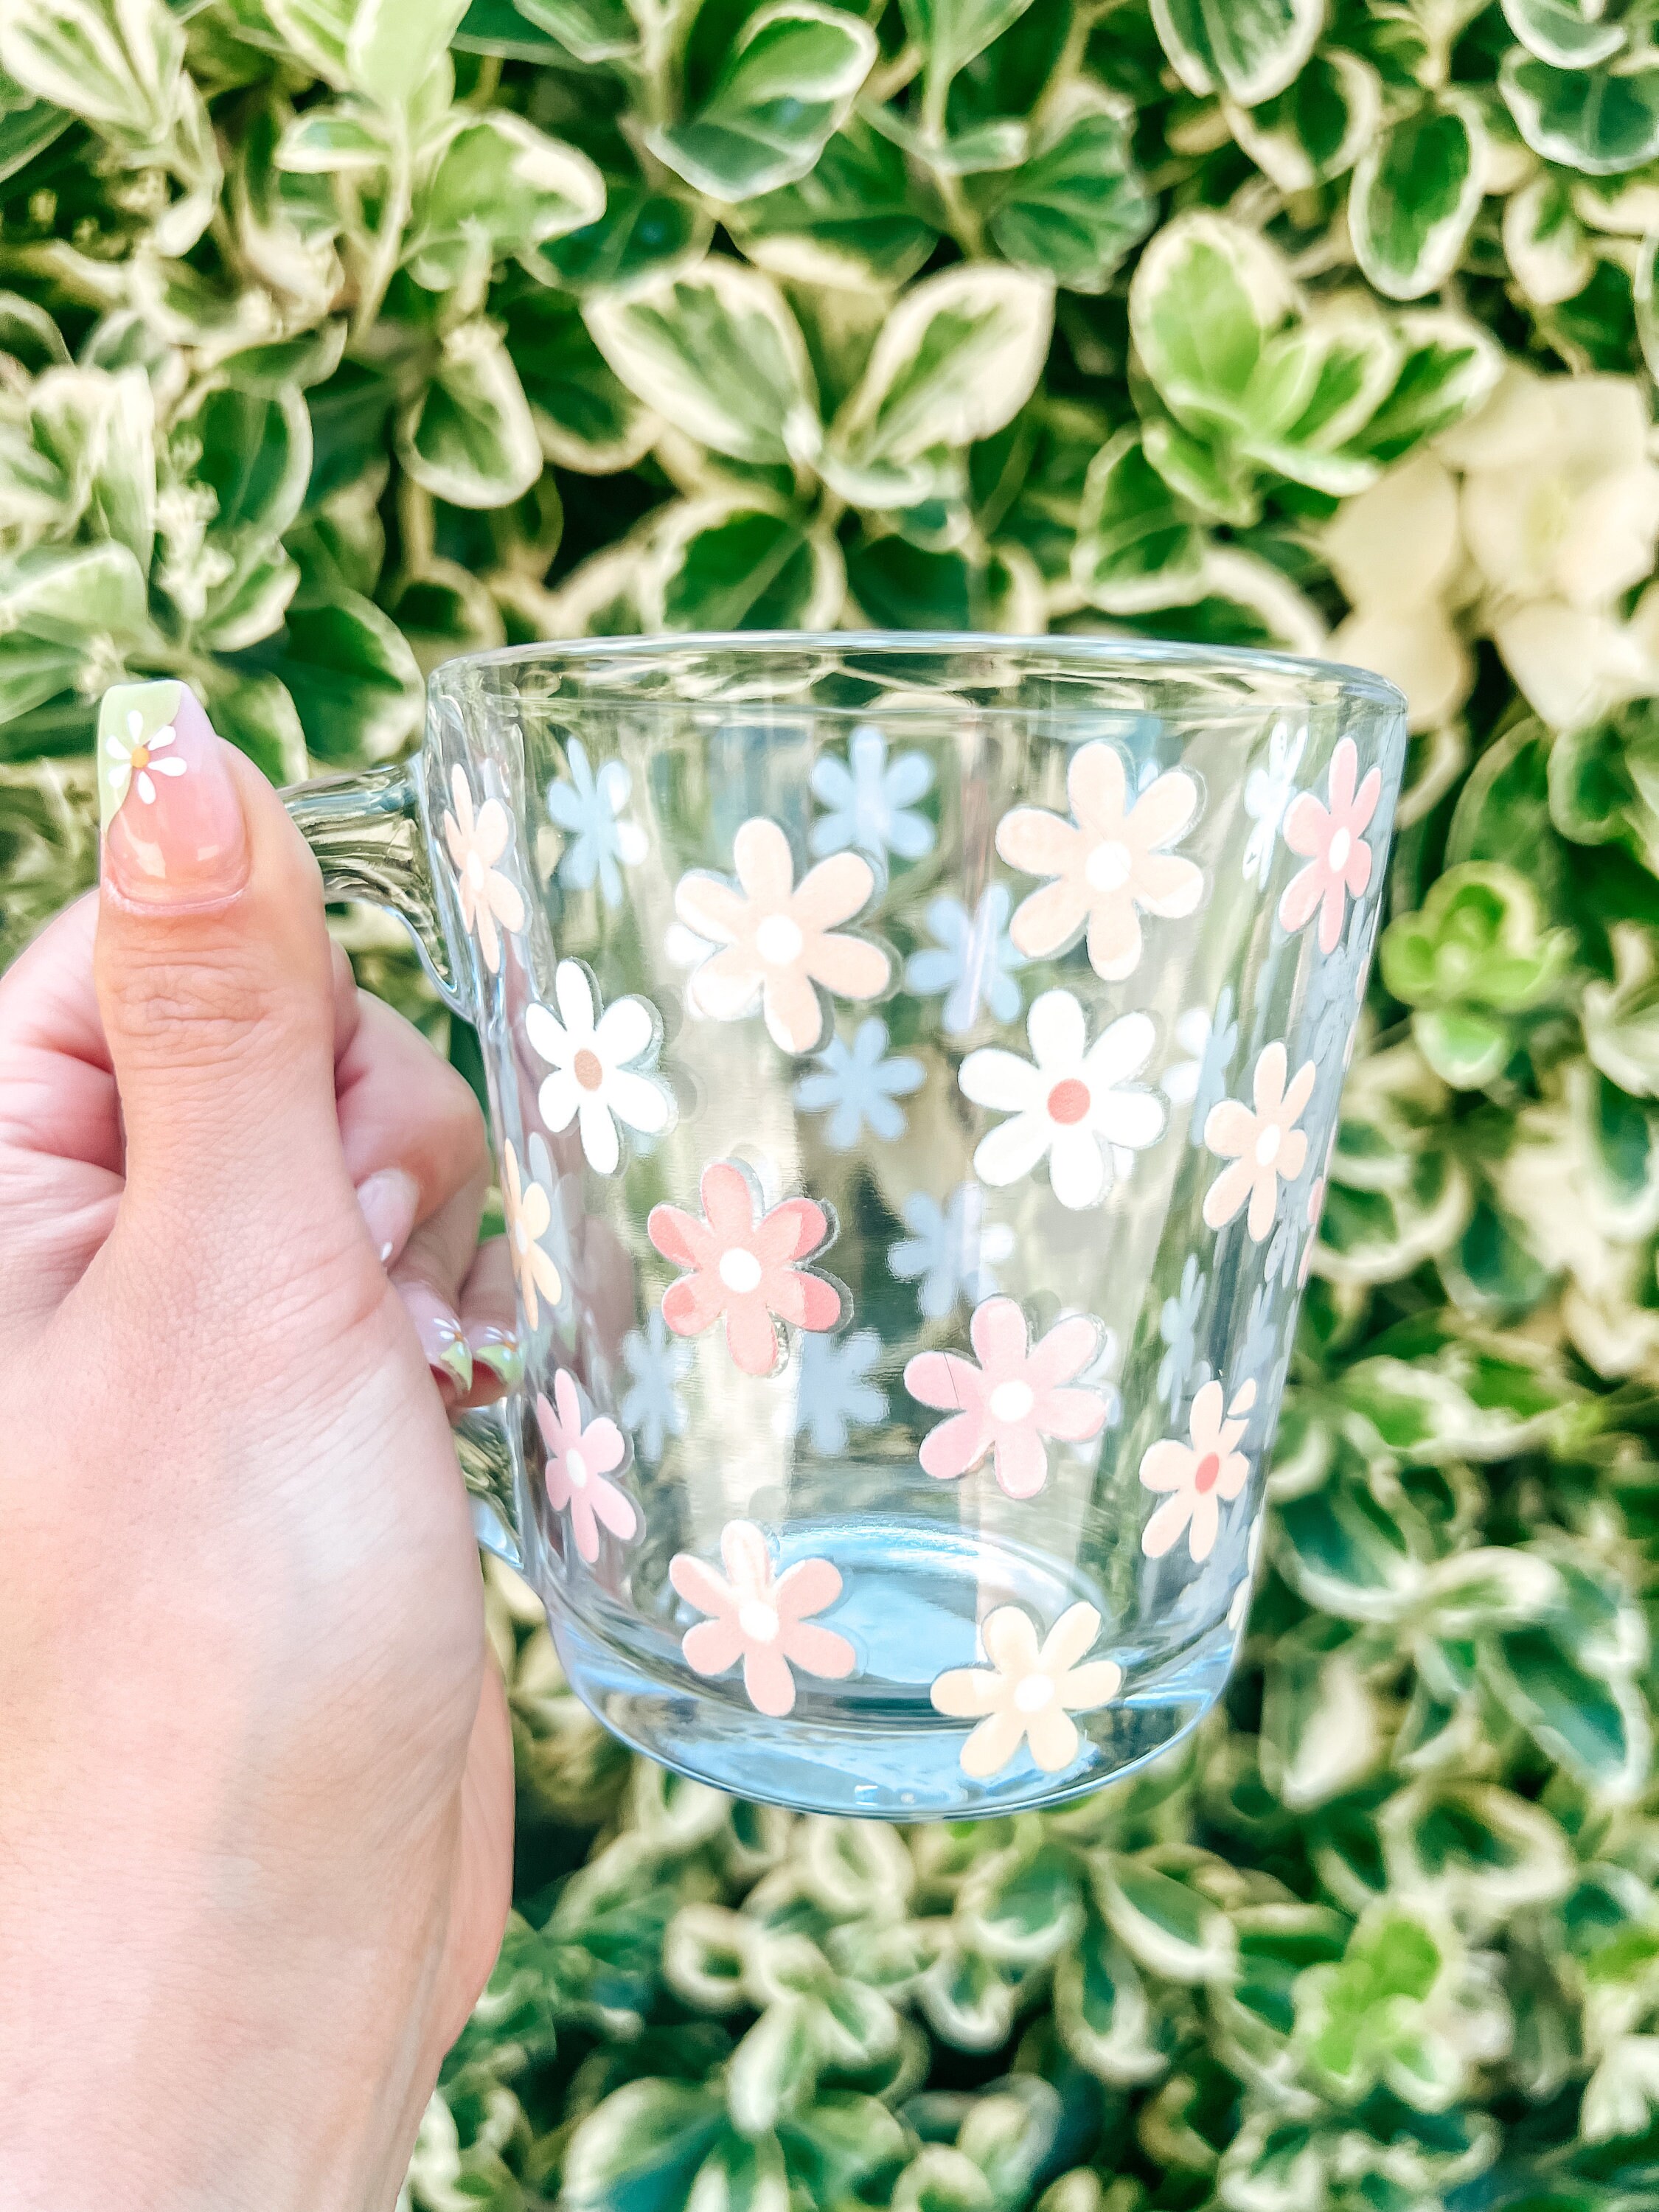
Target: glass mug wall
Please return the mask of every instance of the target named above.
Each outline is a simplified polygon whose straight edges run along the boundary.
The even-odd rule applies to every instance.
[[[1174,1741],[1218,1695],[1241,1634],[1261,1522],[1263,1477],[1372,944],[1405,739],[1403,702],[1375,677],[1270,656],[1097,641],[847,636],[607,641],[465,658],[436,672],[425,750],[411,764],[291,795],[336,894],[378,896],[411,919],[449,998],[481,1030],[528,1358],[524,1389],[494,1423],[474,1417],[461,1448],[483,1529],[541,1591],[571,1684],[618,1736],[684,1772],[753,1798],[898,1819],[998,1813],[1081,1794]]]

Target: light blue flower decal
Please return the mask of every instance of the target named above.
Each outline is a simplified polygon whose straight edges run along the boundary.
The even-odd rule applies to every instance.
[[[1164,1301],[1159,1323],[1159,1335],[1166,1348],[1157,1373],[1157,1388],[1160,1400],[1167,1406],[1171,1421],[1176,1421],[1190,1382],[1194,1389],[1209,1377],[1208,1366],[1197,1359],[1196,1333],[1208,1283],[1208,1276],[1200,1271],[1196,1257],[1189,1254],[1185,1261],[1177,1293]]]
[[[804,1335],[794,1404],[788,1416],[789,1432],[797,1436],[805,1431],[814,1451],[825,1455],[845,1452],[852,1426],[870,1427],[886,1419],[889,1409],[887,1395],[868,1378],[882,1346],[876,1330],[859,1330],[844,1336]]]
[[[1256,1291],[1248,1312],[1243,1339],[1233,1364],[1229,1383],[1230,1401],[1249,1382],[1255,1383],[1255,1394],[1246,1432],[1254,1450],[1265,1440],[1268,1407],[1288,1364],[1291,1332],[1285,1312],[1276,1310],[1271,1280]]]
[[[573,735],[565,741],[568,778],[554,781],[546,796],[549,816],[568,840],[557,867],[558,881],[568,889],[587,890],[597,879],[606,908],[616,908],[623,896],[620,867],[635,866],[645,858],[649,844],[643,829],[623,814],[631,795],[631,775],[626,765],[617,759],[606,762],[595,775],[582,742]]]
[[[887,1056],[888,1030],[879,1018],[868,1017],[860,1024],[850,1048],[837,1036],[817,1058],[817,1068],[800,1078],[793,1091],[794,1103],[805,1113],[829,1112],[824,1139],[837,1151],[851,1150],[866,1126],[879,1141],[890,1142],[903,1134],[908,1119],[896,1100],[919,1091],[926,1078],[922,1062],[905,1054]]]
[[[1276,723],[1270,735],[1267,763],[1252,769],[1247,776],[1243,796],[1244,809],[1254,824],[1243,854],[1243,870],[1247,881],[1255,881],[1260,889],[1266,888],[1272,869],[1276,845],[1282,821],[1297,792],[1295,778],[1306,744],[1306,727],[1295,730],[1284,720]]]
[[[985,890],[972,916],[960,899],[943,895],[929,903],[924,919],[937,945],[911,954],[904,971],[907,988],[921,996],[946,994],[941,1017],[945,1033],[957,1036],[970,1030],[985,1007],[1001,1023],[1016,1019],[1023,1004],[1016,974],[1026,963],[1006,933],[1012,898],[1006,885],[994,883]]]
[[[1202,1143],[1204,1124],[1211,1109],[1227,1096],[1228,1078],[1238,1043],[1238,1025],[1234,1018],[1234,991],[1230,984],[1223,987],[1212,1013],[1200,1006],[1187,1009],[1175,1024],[1174,1038],[1186,1057],[1171,1064],[1160,1079],[1160,1086],[1174,1105],[1191,1103],[1188,1139],[1195,1147]]]
[[[668,1438],[684,1435],[686,1423],[685,1406],[677,1387],[690,1368],[693,1354],[690,1346],[670,1337],[659,1310],[652,1310],[644,1332],[631,1329],[623,1339],[621,1352],[631,1381],[619,1404],[622,1419],[632,1433],[639,1460],[653,1466],[660,1461]]]
[[[889,852],[907,861],[920,859],[932,851],[937,836],[932,822],[915,806],[933,787],[933,769],[926,757],[918,751],[905,752],[889,763],[886,738],[878,726],[866,724],[855,726],[850,737],[848,762],[829,754],[816,761],[811,776],[811,789],[827,811],[813,824],[809,842],[813,854],[821,857],[851,848],[881,860]]]
[[[1016,1238],[1010,1224],[984,1223],[985,1192],[976,1182],[963,1182],[954,1190],[942,1208],[931,1196],[917,1192],[905,1201],[901,1216],[911,1236],[890,1247],[888,1263],[896,1278],[920,1283],[919,1299],[921,1313],[929,1319],[945,1319],[961,1298],[976,1305],[997,1294],[998,1282],[994,1269],[1011,1256]]]

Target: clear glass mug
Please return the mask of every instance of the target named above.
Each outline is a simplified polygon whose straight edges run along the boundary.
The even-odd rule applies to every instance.
[[[999,1814],[1081,1795],[1173,1743],[1220,1693],[1247,1611],[1270,1443],[1373,939],[1406,737],[1404,701],[1375,676],[1270,655],[1090,639],[758,635],[598,641],[465,657],[433,675],[425,749],[410,762],[289,794],[336,896],[378,900],[407,920],[447,1000],[481,1033],[528,1361],[522,1392],[459,1437],[480,1530],[542,1593],[571,1685],[620,1738],[679,1771],[739,1794],[813,1810],[903,1820]]]

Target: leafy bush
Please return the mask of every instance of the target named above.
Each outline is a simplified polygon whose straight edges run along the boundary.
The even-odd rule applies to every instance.
[[[427,2120],[409,2190],[416,2207],[784,2212],[792,2205],[1044,2212],[1620,2212],[1659,2195],[1659,1831],[1650,1773],[1659,1204],[1659,596],[1650,587],[1659,503],[1643,348],[1658,368],[1659,50],[1640,0],[37,0],[0,2],[0,944],[12,947],[88,875],[91,702],[119,674],[179,673],[273,775],[394,753],[416,732],[422,667],[459,648],[592,630],[846,623],[1139,632],[1331,649],[1404,684],[1416,733],[1391,905],[1301,1336],[1247,1659],[1220,1713],[1181,1756],[1060,1815],[908,1833],[757,1812],[632,1764],[572,1701],[522,1594],[491,1586],[521,1751],[520,1914]],[[396,942],[361,915],[342,924],[365,978],[446,1032]]]

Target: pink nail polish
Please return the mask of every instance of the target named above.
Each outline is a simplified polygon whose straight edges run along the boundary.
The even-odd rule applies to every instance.
[[[406,1243],[414,1225],[418,1201],[418,1188],[413,1177],[404,1170],[388,1167],[368,1176],[356,1188],[357,1200],[376,1254],[383,1266],[392,1266]]]
[[[105,881],[136,903],[162,905],[206,900],[234,893],[246,878],[248,860],[246,829],[228,748],[213,731],[200,704],[182,683],[164,681],[115,686],[105,694],[100,711],[97,755]]]

